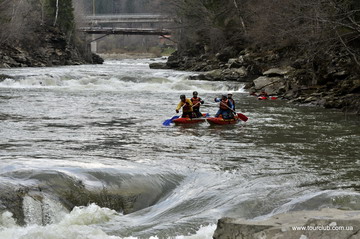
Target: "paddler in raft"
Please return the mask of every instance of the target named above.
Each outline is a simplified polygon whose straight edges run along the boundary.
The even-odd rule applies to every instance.
[[[188,118],[193,118],[194,116],[193,108],[193,104],[191,100],[185,97],[187,96],[183,95],[180,95],[180,102],[178,104],[176,109],[176,113],[179,113],[179,109],[180,111],[181,107],[183,112],[181,117],[183,118],[190,117]]]
[[[219,109],[215,116],[215,117],[219,117],[221,114],[223,119],[230,119],[234,117],[233,111],[234,106],[233,105],[226,95],[222,95],[222,98],[215,98],[214,101],[216,102],[220,102],[219,107]]]
[[[193,98],[192,96],[191,101],[193,105],[193,111],[197,118],[199,118],[203,117],[202,113],[200,111],[200,105],[205,103],[204,102],[199,96],[198,98],[198,92],[196,91],[193,92]]]
[[[265,97],[268,98],[269,97],[268,93],[264,90],[262,90],[260,94],[257,96],[261,97]]]

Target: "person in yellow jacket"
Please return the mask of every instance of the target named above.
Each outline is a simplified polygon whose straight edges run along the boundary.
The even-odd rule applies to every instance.
[[[192,107],[193,105],[191,100],[185,97],[187,96],[183,95],[180,95],[180,98],[181,100],[177,106],[176,111],[176,113],[179,113],[179,109],[180,111],[181,107],[183,112],[181,117],[184,118],[186,117],[193,118],[193,109]]]

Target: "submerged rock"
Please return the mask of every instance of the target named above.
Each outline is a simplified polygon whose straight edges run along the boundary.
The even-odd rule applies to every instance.
[[[166,63],[156,62],[154,63],[149,64],[149,67],[152,69],[170,69],[170,68]]]

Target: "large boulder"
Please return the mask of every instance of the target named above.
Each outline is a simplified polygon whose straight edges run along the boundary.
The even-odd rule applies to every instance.
[[[283,90],[285,86],[285,82],[284,78],[280,77],[272,77],[263,76],[259,77],[253,81],[254,85],[254,90],[257,91],[265,90],[269,95],[274,95],[278,94]]]
[[[247,82],[248,80],[248,73],[244,66],[240,68],[224,69],[217,69],[207,72],[195,76],[191,76],[190,79],[195,80],[219,81],[230,81]]]
[[[266,220],[258,221],[251,221],[243,219],[223,218],[218,221],[217,228],[213,236],[214,239],[288,239],[328,239],[332,238],[341,239],[360,239],[360,211],[348,211],[328,208],[320,211],[303,211],[293,212],[276,215]]]
[[[170,69],[170,68],[166,63],[158,62],[153,62],[155,63],[150,63],[149,66],[151,69]]]

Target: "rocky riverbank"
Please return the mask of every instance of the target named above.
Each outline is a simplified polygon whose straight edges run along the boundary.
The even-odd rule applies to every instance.
[[[223,239],[227,238],[236,239],[253,239],[257,238],[278,239],[310,239],[314,238],[321,239],[329,238],[344,239],[350,238],[352,239],[356,239],[360,238],[360,211],[350,211],[334,209],[324,209],[320,211],[299,211],[276,215],[266,220],[258,221],[252,221],[243,219],[223,218],[218,221],[218,225],[213,237],[215,239]]]
[[[101,64],[104,60],[97,55],[78,48],[67,39],[65,34],[61,32],[56,28],[45,28],[36,34],[41,35],[41,39],[37,42],[35,47],[31,44],[26,44],[18,42],[15,42],[11,44],[2,44],[0,47],[0,68],[23,67],[39,67],[63,65],[96,64]]]
[[[304,56],[300,56],[285,50],[273,51],[265,51],[245,49],[238,53],[234,53],[231,49],[227,49],[215,55],[205,54],[200,54],[197,56],[188,56],[177,52],[169,57],[166,64],[156,64],[149,66],[155,68],[160,68],[196,71],[201,72],[190,79],[198,80],[221,81],[238,81],[246,84],[246,89],[250,92],[259,92],[264,89],[268,94],[277,96],[295,103],[316,105],[328,108],[335,108],[340,109],[346,113],[352,113],[360,115],[360,75],[355,70],[351,56],[346,50],[340,50],[331,56],[324,59],[313,60],[310,67],[309,60]]]

